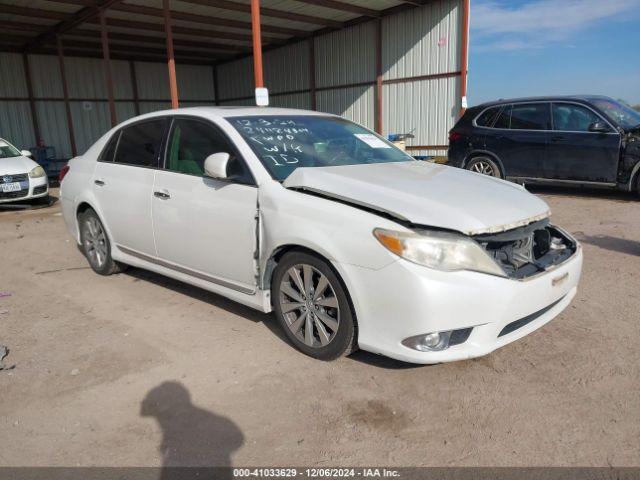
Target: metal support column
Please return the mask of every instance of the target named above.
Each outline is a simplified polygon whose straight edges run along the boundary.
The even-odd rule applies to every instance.
[[[61,36],[56,36],[57,51],[62,83],[63,95],[67,119],[69,138],[72,155],[73,157],[77,156],[77,151],[72,117],[69,99],[68,86],[67,82],[62,41]]]
[[[163,0],[163,6],[164,24],[166,40],[167,60],[169,75],[169,84],[172,108],[175,109],[179,107],[178,96],[178,91],[176,73],[173,41],[171,19],[170,0]]]

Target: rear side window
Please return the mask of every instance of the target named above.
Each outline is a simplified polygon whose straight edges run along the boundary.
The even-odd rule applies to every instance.
[[[118,131],[110,139],[100,155],[99,161],[104,162],[113,162],[116,148],[120,135],[120,131]]]
[[[159,119],[140,123],[129,126],[122,129],[115,156],[115,163],[146,167],[157,167],[165,125],[165,119]]]
[[[480,115],[476,120],[476,125],[482,127],[491,127],[496,119],[500,112],[501,106],[496,106],[498,107],[493,107],[486,110],[482,113]]]
[[[553,113],[554,129],[558,131],[588,132],[590,125],[601,120],[601,118],[588,108],[573,104],[557,104],[553,103]]]
[[[512,107],[510,128],[513,129],[538,130],[551,130],[551,125],[550,104],[546,103],[534,103],[530,104],[514,104]]]
[[[494,124],[492,128],[506,129],[510,129],[510,123],[511,111],[512,105],[505,105]]]

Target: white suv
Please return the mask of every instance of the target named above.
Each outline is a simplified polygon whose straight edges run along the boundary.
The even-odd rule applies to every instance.
[[[561,312],[575,296],[582,265],[582,249],[570,235],[550,223],[548,205],[516,185],[475,173],[414,160],[373,132],[337,116],[308,111],[261,108],[216,108],[202,107],[158,112],[131,119],[102,136],[83,156],[71,160],[62,175],[61,200],[65,221],[97,274],[114,274],[127,264],[148,269],[203,288],[265,312],[273,311],[287,336],[300,351],[319,359],[332,359],[360,348],[409,362],[434,363],[482,356],[539,328]]]

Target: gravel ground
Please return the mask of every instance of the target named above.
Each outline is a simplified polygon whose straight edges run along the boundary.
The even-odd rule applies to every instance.
[[[5,466],[157,466],[164,465],[391,466],[640,466],[640,201],[624,194],[543,189],[535,191],[551,204],[555,222],[577,235],[585,249],[584,275],[577,298],[562,315],[537,332],[481,359],[433,366],[412,366],[362,352],[328,364],[306,358],[284,341],[271,316],[255,312],[218,296],[136,268],[111,278],[94,275],[66,232],[57,205],[42,210],[0,212],[0,291],[13,294],[0,298],[0,342],[12,350],[4,363],[17,365],[14,370],[0,371],[0,465]]]

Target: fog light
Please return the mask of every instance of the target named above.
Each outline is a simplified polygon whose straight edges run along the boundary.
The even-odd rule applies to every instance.
[[[418,351],[442,351],[449,347],[449,342],[452,331],[446,331],[442,332],[434,332],[407,338],[401,342],[403,345]]]
[[[431,349],[435,348],[440,344],[441,340],[441,336],[439,332],[434,332],[436,333],[431,333],[424,336],[421,343],[427,348]]]

